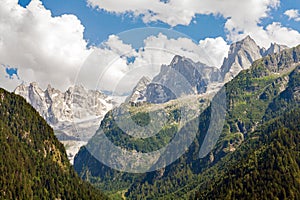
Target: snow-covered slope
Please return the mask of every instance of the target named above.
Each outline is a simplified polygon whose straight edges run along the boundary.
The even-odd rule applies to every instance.
[[[112,99],[112,98],[96,90],[88,90],[81,86],[71,86],[66,92],[62,92],[48,85],[47,90],[42,90],[37,83],[31,83],[27,86],[22,84],[16,88],[14,92],[27,100],[53,128],[59,140],[65,144],[68,155],[71,161],[73,160],[73,156],[77,153],[79,147],[86,143],[96,131],[99,126],[101,121],[106,113],[113,108],[116,104]]]

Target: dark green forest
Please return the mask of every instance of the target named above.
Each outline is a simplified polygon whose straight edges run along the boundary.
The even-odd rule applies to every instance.
[[[203,174],[207,174],[214,170],[219,171],[210,180],[203,183],[195,193],[195,199],[300,199],[300,113],[300,109],[296,109],[288,113],[265,124],[252,134],[251,138],[241,145],[238,150],[228,156],[218,164]]]

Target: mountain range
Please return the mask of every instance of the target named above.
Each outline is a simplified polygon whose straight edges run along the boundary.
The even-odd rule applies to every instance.
[[[189,199],[194,197],[200,199],[222,199],[249,198],[266,199],[275,198],[296,199],[299,194],[299,183],[297,179],[300,163],[296,157],[299,153],[297,138],[299,134],[299,128],[298,123],[299,119],[300,69],[300,45],[295,48],[288,49],[276,54],[269,55],[254,62],[250,68],[241,72],[231,81],[225,85],[227,100],[226,118],[222,133],[212,152],[204,158],[199,158],[199,151],[209,123],[209,108],[200,115],[197,138],[184,155],[175,162],[162,170],[145,174],[141,181],[133,183],[126,194],[129,198],[179,199]],[[284,177],[273,176],[273,174],[280,174],[284,172]],[[264,192],[271,184],[277,186]],[[286,156],[280,149],[292,156]],[[273,151],[275,143],[278,148]],[[257,165],[255,161],[255,155],[257,155]],[[263,174],[268,171],[269,175]],[[290,138],[296,139],[292,142]],[[253,171],[257,172],[255,177]],[[256,148],[251,148],[252,144]]]
[[[152,103],[162,103],[187,95],[211,93],[216,93],[228,80],[237,75],[240,71],[249,67],[253,61],[266,55],[278,52],[288,47],[272,43],[269,49],[260,48],[253,39],[248,36],[243,40],[231,45],[228,56],[224,61],[221,70],[215,67],[211,67],[201,63],[196,63],[189,59],[179,56],[175,56],[169,65],[163,65],[159,74],[152,79],[144,77],[140,80],[129,97],[127,97],[126,102],[141,102],[146,101]],[[114,102],[115,97],[110,97],[99,91],[86,89],[82,86],[75,85],[62,92],[54,88],[49,85],[44,91],[39,87],[37,83],[31,83],[28,85],[22,84],[16,88],[14,92],[27,100],[54,129],[56,135],[61,142],[65,145],[69,159],[72,164],[75,155],[81,146],[85,145],[94,134],[98,128],[105,114],[120,102]],[[179,85],[184,86],[180,88]]]
[[[283,45],[273,44],[266,50],[265,48],[260,48],[250,36],[248,36],[242,40],[232,44],[228,53],[228,55],[224,60],[220,69],[216,67],[211,67],[199,62],[196,63],[190,59],[178,55],[174,57],[170,64],[171,65],[162,65],[160,73],[151,80],[148,78],[143,77],[139,82],[136,88],[134,88],[132,94],[128,97],[128,101],[134,102],[141,101],[146,101],[150,103],[163,103],[173,99],[180,98],[181,96],[193,94],[200,94],[214,92],[218,91],[222,86],[236,76],[241,71],[249,68],[254,61],[268,55],[280,52],[288,47]]]
[[[27,102],[31,104],[40,114],[54,130],[56,135],[60,141],[64,143],[71,163],[73,163],[73,159],[79,148],[89,140],[96,131],[99,126],[102,119],[107,112],[113,108],[117,103],[112,100],[112,98],[96,90],[88,90],[81,86],[76,85],[67,89],[64,93],[54,88],[52,88],[50,84],[44,91],[39,87],[37,83],[31,83],[27,86],[22,84],[15,89],[14,93],[19,95],[25,98]]]
[[[233,78],[242,70],[248,69],[254,61],[261,58],[271,54],[277,53],[289,47],[284,45],[280,45],[275,43],[272,43],[270,47],[266,50],[265,48],[260,48],[250,36],[247,36],[246,38],[231,45],[230,48],[227,58],[224,59],[223,64],[221,67],[221,71],[224,81],[226,82],[232,79]]]
[[[287,125],[279,122],[283,120],[280,116],[290,116],[294,109],[299,107],[300,81],[299,76],[300,46],[289,49],[283,46],[273,44],[269,50],[260,49],[251,38],[247,37],[242,41],[232,44],[229,54],[220,70],[212,80],[211,76],[204,76],[194,71],[197,65],[212,69],[200,63],[195,63],[188,59],[178,56],[174,58],[170,66],[163,66],[159,75],[153,79],[167,85],[173,69],[185,77],[192,87],[185,93],[179,92],[178,96],[157,84],[140,84],[145,88],[132,94],[142,94],[143,98],[130,97],[133,103],[131,106],[138,106],[134,114],[140,116],[137,120],[147,123],[145,110],[151,105],[162,108],[171,116],[170,121],[165,128],[164,134],[158,132],[158,137],[166,143],[157,142],[157,137],[142,139],[135,139],[125,136],[123,131],[119,129],[110,112],[104,117],[100,127],[111,141],[117,145],[130,150],[148,152],[159,148],[172,140],[173,135],[179,128],[176,122],[177,112],[182,102],[187,102],[182,96],[193,95],[205,95],[209,94],[208,88],[219,83],[219,88],[223,88],[226,92],[226,102],[227,106],[225,120],[222,132],[212,151],[205,157],[199,159],[199,150],[204,141],[209,127],[212,108],[209,104],[199,105],[202,109],[200,116],[189,125],[198,130],[195,139],[182,156],[170,165],[152,172],[137,174],[117,171],[106,166],[93,157],[86,147],[82,147],[75,158],[74,167],[81,177],[91,182],[96,186],[110,192],[125,196],[129,199],[206,199],[210,197],[221,198],[227,193],[226,199],[242,197],[244,186],[240,185],[241,190],[236,193],[230,193],[230,188],[226,187],[227,181],[218,186],[223,189],[218,194],[214,192],[213,187],[221,182],[223,178],[228,177],[228,181],[235,180],[241,181],[241,179],[233,179],[225,175],[228,165],[226,160],[233,159],[238,163],[248,163],[249,167],[257,167],[241,159],[250,155],[251,151],[243,151],[244,146],[248,144],[254,145],[256,143],[263,145],[266,140],[266,146],[259,146],[258,149],[271,146],[278,137],[284,146],[281,136],[276,135],[276,129],[268,141],[262,135],[269,130],[264,127],[271,126],[277,119],[279,124],[278,129],[291,128]],[[290,183],[286,181],[288,188],[281,188],[281,192],[295,194],[286,198],[295,197],[300,188],[298,182]],[[260,185],[253,184],[249,196],[256,190],[261,190]],[[291,178],[298,173],[289,173],[287,180],[298,180]],[[294,159],[295,163],[293,170],[299,169],[299,161]],[[165,106],[176,99],[174,108]],[[232,176],[237,169],[234,165],[230,165]],[[222,97],[216,88],[215,98]],[[265,157],[272,156],[271,152],[267,151]],[[299,120],[297,111],[293,120]],[[266,162],[261,161],[259,166],[265,166]],[[280,198],[279,193],[273,193],[275,197]],[[299,128],[290,129],[299,133]],[[273,168],[274,172],[279,173],[278,168]],[[153,91],[160,95],[151,96]],[[138,104],[134,103],[140,99],[144,99]],[[294,155],[299,155],[299,151],[295,150]],[[278,167],[285,167],[284,162]],[[182,134],[189,134],[183,130]],[[180,72],[181,68],[186,70]],[[202,79],[204,84],[200,85]],[[271,179],[277,181],[281,179]],[[200,97],[199,101],[203,101]]]
[[[112,199],[173,199],[300,199],[300,184],[299,180],[300,130],[299,124],[300,116],[300,45],[292,48],[272,43],[269,49],[260,48],[250,36],[232,45],[220,69],[177,55],[169,65],[162,65],[160,72],[152,79],[143,76],[124,103],[118,105],[109,97],[98,91],[88,90],[81,86],[71,87],[64,93],[49,86],[44,91],[33,82],[29,86],[21,85],[14,92],[25,98],[54,129],[56,136],[68,147],[72,147],[70,153],[74,153],[82,146],[76,156],[70,155],[69,159],[74,159],[74,168],[80,177],[105,191]],[[24,116],[10,114],[14,109],[22,109],[11,113],[18,113],[32,108],[23,107],[13,100],[21,97],[4,92],[2,96],[3,122],[7,122],[7,112],[11,122],[20,121],[21,125],[8,123],[8,134],[14,133],[13,138],[17,141],[9,151],[16,151],[15,146],[19,144],[25,145],[22,152],[26,161],[28,153],[36,156],[36,163],[30,164],[30,175],[39,170],[31,166],[39,166],[46,162],[48,166],[60,167],[65,173],[53,170],[54,174],[59,174],[56,187],[49,183],[46,175],[30,177],[25,180],[26,189],[21,191],[28,191],[30,195],[39,195],[30,190],[30,183],[38,184],[38,188],[43,188],[47,191],[57,191],[49,194],[49,198],[64,198],[62,191],[70,198],[106,198],[100,192],[92,188],[89,194],[85,190],[90,185],[79,181],[83,186],[78,190],[78,179],[67,162],[63,148],[51,132],[51,128],[40,125],[44,121],[26,121]],[[133,153],[131,157],[120,157],[117,152],[101,152],[104,148],[97,149],[97,153],[109,158],[106,164],[99,161],[90,147],[101,142],[104,134],[112,144]],[[219,115],[213,102],[220,100],[225,101],[224,125],[210,129],[214,114]],[[145,135],[137,130],[125,131],[127,127],[120,127],[122,121],[133,121],[145,130]],[[147,153],[154,152],[175,141],[175,146],[146,159],[139,156],[138,152]],[[147,173],[130,173],[128,169],[145,169],[143,163],[150,163],[154,164]],[[176,152],[181,150],[180,142],[188,138],[192,139],[189,146],[176,158]],[[49,129],[52,140],[47,138],[47,134],[30,134],[38,123],[38,132]],[[150,117],[154,114],[166,120],[157,119],[158,123],[152,126]],[[2,188],[1,196],[9,194],[11,198],[17,195]],[[208,154],[201,155],[203,145],[210,147]],[[71,187],[63,187],[63,180],[71,180]],[[4,163],[4,174],[12,174]],[[40,144],[31,151],[27,146],[33,144]],[[1,183],[7,188],[9,184],[4,177]],[[175,160],[168,165],[156,168],[170,160]],[[128,109],[130,114],[123,117],[124,109]],[[7,135],[2,134],[2,141],[6,143]],[[44,162],[40,152],[50,160]],[[121,171],[106,165],[117,165]],[[9,103],[3,101],[7,95],[10,99]],[[156,126],[163,127],[156,133]],[[42,182],[46,181],[45,186],[39,187]],[[220,128],[220,135],[214,135]],[[35,113],[27,115],[37,117]],[[18,161],[12,159],[12,165]],[[11,180],[16,180],[14,175]]]

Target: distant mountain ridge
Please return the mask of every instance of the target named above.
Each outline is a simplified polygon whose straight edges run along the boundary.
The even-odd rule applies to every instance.
[[[86,143],[91,136],[95,133],[100,124],[100,122],[104,116],[113,106],[117,102],[113,102],[112,98],[96,90],[89,90],[81,86],[76,85],[71,87],[64,92],[51,87],[50,84],[44,91],[39,87],[37,83],[31,83],[27,86],[22,84],[15,89],[14,93],[19,95],[25,98],[27,102],[31,104],[40,114],[54,129],[56,136],[66,145],[68,154],[72,163],[74,156],[79,149],[79,147]]]
[[[26,99],[46,120],[49,124],[55,126],[59,123],[64,122],[70,122],[83,121],[87,119],[92,117],[97,118],[101,118],[107,111],[111,109],[113,103],[111,98],[100,92],[95,90],[88,90],[81,86],[76,85],[69,88],[65,93],[53,88],[49,84],[45,91],[39,87],[37,83],[31,83],[27,86],[22,84],[15,89],[14,93],[20,95]]]

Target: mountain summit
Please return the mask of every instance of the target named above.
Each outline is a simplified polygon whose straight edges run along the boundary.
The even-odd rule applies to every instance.
[[[227,58],[224,59],[223,64],[221,68],[222,75],[224,79],[224,82],[227,82],[236,76],[241,70],[248,69],[254,61],[258,59],[266,56],[270,54],[278,53],[283,50],[289,47],[287,47],[287,46],[275,44],[272,43],[270,47],[267,50],[263,48],[260,48],[253,39],[249,36],[248,36],[242,40],[235,43],[231,44],[229,52]]]
[[[211,67],[199,62],[195,63],[190,59],[177,55],[173,59],[169,65],[162,65],[159,74],[154,77],[146,86],[146,88],[144,84],[142,95],[137,99],[142,99],[150,103],[164,103],[171,100],[184,96],[189,95],[194,95],[206,93],[207,89],[211,83],[217,82],[222,80],[221,75],[218,69],[214,67]],[[137,94],[142,93],[134,90],[133,94]]]
[[[149,77],[143,76],[138,82],[130,96],[127,97],[126,102],[134,102],[134,103],[146,101],[146,99],[145,95],[148,84],[150,84],[151,80]]]

